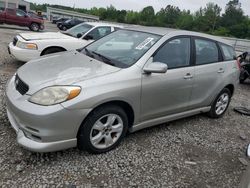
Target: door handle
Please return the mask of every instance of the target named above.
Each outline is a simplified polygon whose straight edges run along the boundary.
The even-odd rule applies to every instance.
[[[224,73],[225,72],[223,68],[220,68],[218,71],[218,73]]]
[[[194,77],[190,74],[192,73],[187,73],[184,77],[184,79],[192,79]]]

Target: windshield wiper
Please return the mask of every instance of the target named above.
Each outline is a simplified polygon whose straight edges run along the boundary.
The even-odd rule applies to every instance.
[[[91,53],[87,48],[83,49],[85,50],[87,56],[91,57],[91,58],[95,57],[92,55],[92,51]]]
[[[105,56],[96,52],[92,51],[90,52],[100,57],[103,61],[103,62],[113,66],[115,66],[115,65],[112,61],[112,60]],[[86,51],[86,48],[85,49]]]

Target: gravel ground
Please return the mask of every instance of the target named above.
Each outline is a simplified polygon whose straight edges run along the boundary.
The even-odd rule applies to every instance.
[[[232,109],[237,106],[250,106],[249,94],[250,90],[250,82],[244,85],[240,85],[233,98],[230,108],[223,118],[218,120],[210,119],[204,115],[200,115],[172,122],[165,125],[161,125],[134,133],[127,136],[118,148],[108,153],[99,155],[93,155],[80,151],[75,148],[63,151],[45,154],[33,153],[26,150],[18,146],[16,142],[16,135],[13,129],[11,128],[6,115],[4,94],[6,82],[10,77],[22,63],[15,60],[8,54],[6,46],[19,31],[27,32],[27,29],[5,26],[0,26],[0,187],[103,187],[187,187],[194,188],[213,187],[217,188],[228,187],[232,188],[238,186],[241,177],[246,168],[247,163],[249,162],[245,155],[246,146],[250,141],[250,117],[238,115]],[[47,25],[48,30],[57,30],[50,24]]]

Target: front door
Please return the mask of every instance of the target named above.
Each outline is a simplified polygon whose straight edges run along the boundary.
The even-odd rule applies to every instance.
[[[141,108],[141,121],[144,121],[173,114],[182,112],[186,110],[189,106],[189,101],[191,96],[193,84],[194,68],[191,64],[191,39],[188,37],[178,37],[180,38],[175,38],[168,41],[161,47],[159,49],[153,57],[153,63],[156,62],[166,63],[168,67],[167,73],[163,74],[159,74],[153,73],[149,75],[147,74],[143,74],[142,79],[142,85]]]

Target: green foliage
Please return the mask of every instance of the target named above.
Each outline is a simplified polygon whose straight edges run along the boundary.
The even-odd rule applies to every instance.
[[[149,7],[145,7],[140,13],[140,24],[145,25],[152,25],[153,22],[155,17],[155,12],[153,7],[151,6],[147,6]]]
[[[152,6],[146,7],[139,12],[134,11],[118,10],[113,6],[111,5],[105,8],[98,8],[94,7],[90,9],[86,9],[74,8],[63,6],[57,5],[41,4],[31,3],[31,9],[36,11],[40,10],[45,12],[47,6],[69,10],[99,16],[101,20],[132,24],[137,24],[151,26],[155,26],[175,28],[203,32],[223,36],[229,36],[241,38],[250,38],[250,20],[244,13],[240,7],[238,6],[239,0],[230,0],[226,5],[226,9],[225,13],[221,15],[221,9],[218,5],[213,3],[208,3],[203,9],[202,6],[199,10],[192,14],[189,10],[180,10],[177,6],[168,5],[164,8],[160,9],[157,13]]]
[[[166,8],[162,8],[156,15],[159,27],[160,26],[169,27],[174,27],[175,29],[177,21],[181,15],[181,12],[179,8],[171,5],[168,5]]]

